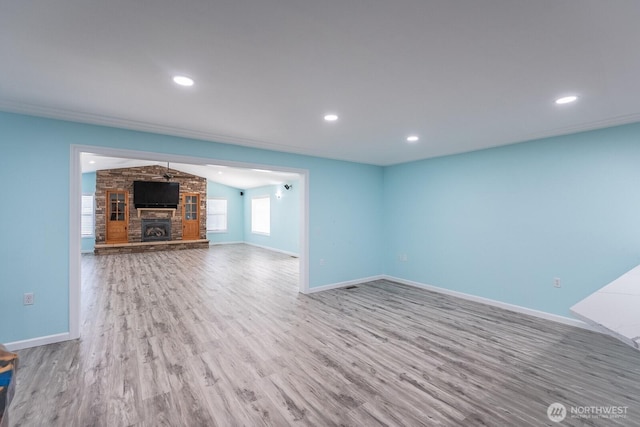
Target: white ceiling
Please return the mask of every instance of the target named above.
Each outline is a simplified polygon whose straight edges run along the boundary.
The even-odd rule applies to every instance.
[[[222,165],[198,165],[173,162],[168,163],[157,161],[111,157],[89,153],[81,153],[81,169],[83,173],[101,170],[157,165],[165,167],[169,166],[171,170],[179,171],[206,178],[211,181],[239,189],[248,189],[270,185],[276,185],[297,182],[300,174],[280,171],[257,169],[241,168]]]
[[[549,0],[527,1],[501,0],[320,0],[106,0],[9,0],[0,2],[0,110],[10,111],[89,122],[382,165],[391,164],[640,120],[640,57],[637,44],[640,39],[640,0]],[[171,76],[180,72],[195,78],[195,86],[185,89],[172,84]],[[553,99],[564,94],[578,94],[577,104],[556,106]],[[326,112],[336,112],[341,118],[332,125],[321,120]],[[412,146],[403,141],[411,132],[420,135],[420,141]]]

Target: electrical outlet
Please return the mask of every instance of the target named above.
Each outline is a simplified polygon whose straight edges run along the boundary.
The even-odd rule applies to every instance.
[[[554,287],[556,288],[560,288],[561,286],[561,282],[559,278],[554,278]]]
[[[23,297],[23,305],[30,305],[34,304],[34,294],[32,293],[25,293]]]

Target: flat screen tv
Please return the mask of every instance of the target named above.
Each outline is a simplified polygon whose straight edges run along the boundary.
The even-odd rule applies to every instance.
[[[135,208],[176,208],[179,203],[179,182],[134,181],[133,185],[134,201]]]

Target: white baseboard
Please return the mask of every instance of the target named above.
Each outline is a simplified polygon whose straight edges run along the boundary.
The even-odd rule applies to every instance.
[[[592,331],[599,332],[596,328],[580,320],[553,314],[512,304],[478,296],[473,295],[425,284],[422,283],[384,275],[384,279],[415,287],[422,288],[431,291],[456,297],[504,309],[515,312],[529,315],[551,321]]]
[[[67,341],[71,339],[70,333],[62,333],[60,334],[51,335],[25,340],[12,342],[4,344],[8,350],[13,351],[34,347],[60,342]]]
[[[223,242],[214,242],[210,240],[209,246],[223,245],[238,244],[242,244],[245,242],[241,241]]]
[[[247,242],[240,242],[251,246],[252,246],[272,251],[296,257],[299,257],[299,254],[282,250],[266,246],[256,244]]]
[[[325,291],[333,289],[341,288],[354,285],[362,284],[378,280],[384,279],[385,277],[381,275],[377,276],[374,276],[358,279],[342,282],[314,287],[309,288],[305,293],[308,294]]]

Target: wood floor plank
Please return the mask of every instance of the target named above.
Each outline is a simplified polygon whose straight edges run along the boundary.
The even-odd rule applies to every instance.
[[[306,296],[297,292],[298,259],[248,245],[226,245],[204,249],[136,254],[82,257],[82,303],[81,340],[21,350],[16,393],[10,409],[11,426],[316,426],[552,426],[545,412],[553,401],[570,406],[627,406],[627,417],[611,419],[564,419],[562,426],[640,426],[640,353],[607,336],[380,279],[351,289],[336,289]]]

